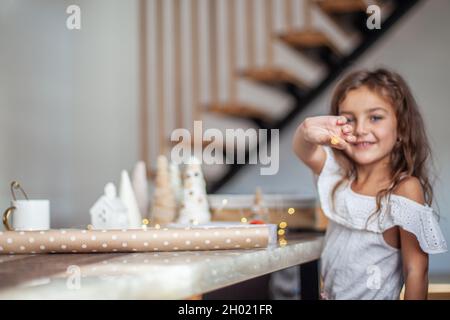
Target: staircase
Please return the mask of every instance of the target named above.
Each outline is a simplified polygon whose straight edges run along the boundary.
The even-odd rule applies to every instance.
[[[140,156],[151,168],[158,154],[168,154],[173,143],[169,141],[170,131],[176,128],[191,128],[194,120],[202,120],[204,128],[216,128],[224,132],[225,128],[278,128],[280,132],[348,67],[419,1],[381,0],[373,1],[353,0],[140,0],[141,74],[141,99]],[[216,192],[245,166],[244,164],[203,166],[209,193]],[[366,26],[367,15],[366,10],[369,4],[377,4],[381,9],[381,29],[369,30]],[[244,151],[247,159],[258,150],[259,141],[247,145]],[[204,140],[204,147],[211,142]],[[156,66],[154,71],[148,66]],[[228,156],[224,147],[224,157]]]

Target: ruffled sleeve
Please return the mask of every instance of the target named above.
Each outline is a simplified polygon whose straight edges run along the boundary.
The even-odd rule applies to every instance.
[[[433,209],[426,205],[422,205],[414,201],[402,196],[392,195],[389,204],[390,209],[387,218],[387,223],[383,224],[383,231],[395,225],[400,227],[409,232],[415,235],[422,250],[427,253],[432,254],[442,253],[447,251],[447,246],[446,241],[438,224],[437,215]]]
[[[326,159],[323,167],[318,177],[317,182],[317,189],[320,201],[321,207],[326,217],[337,222],[343,223],[348,217],[347,213],[342,211],[337,213],[333,204],[334,203],[338,207],[342,207],[342,198],[338,196],[336,198],[338,199],[333,199],[332,194],[333,189],[336,184],[342,179],[343,175],[342,169],[337,162],[332,151],[330,147],[323,147],[326,153]]]
[[[342,176],[342,172],[341,169],[334,156],[333,152],[330,147],[325,146],[322,148],[324,148],[326,155],[326,159],[324,165],[320,174],[319,177],[327,176],[331,175],[335,178],[339,178],[339,180]]]

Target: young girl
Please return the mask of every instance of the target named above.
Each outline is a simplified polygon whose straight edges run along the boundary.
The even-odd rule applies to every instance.
[[[308,117],[297,129],[293,141],[293,148],[298,157],[319,177],[317,181],[322,210],[329,219],[321,261],[321,271],[323,279],[322,299],[398,299],[403,285],[405,283],[405,299],[426,299],[428,286],[428,254],[446,252],[446,244],[431,206],[432,191],[426,167],[430,151],[421,115],[408,86],[399,74],[382,69],[372,71],[359,71],[351,73],[338,84],[331,102],[331,116]]]

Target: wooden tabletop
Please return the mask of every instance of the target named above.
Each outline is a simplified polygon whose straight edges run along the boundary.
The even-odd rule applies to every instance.
[[[275,245],[262,249],[240,250],[193,251],[147,253],[76,254],[7,255],[0,255],[0,299],[182,299],[208,292],[285,268],[319,259],[322,247],[323,236],[307,235],[299,239],[289,240],[285,246]]]

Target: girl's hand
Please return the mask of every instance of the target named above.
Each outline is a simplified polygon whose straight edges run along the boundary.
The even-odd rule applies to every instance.
[[[320,145],[325,145],[342,150],[348,149],[350,143],[355,142],[356,138],[353,134],[353,127],[347,123],[347,119],[342,116],[318,116],[305,119],[302,125],[303,129],[302,128],[304,139],[308,142]]]

